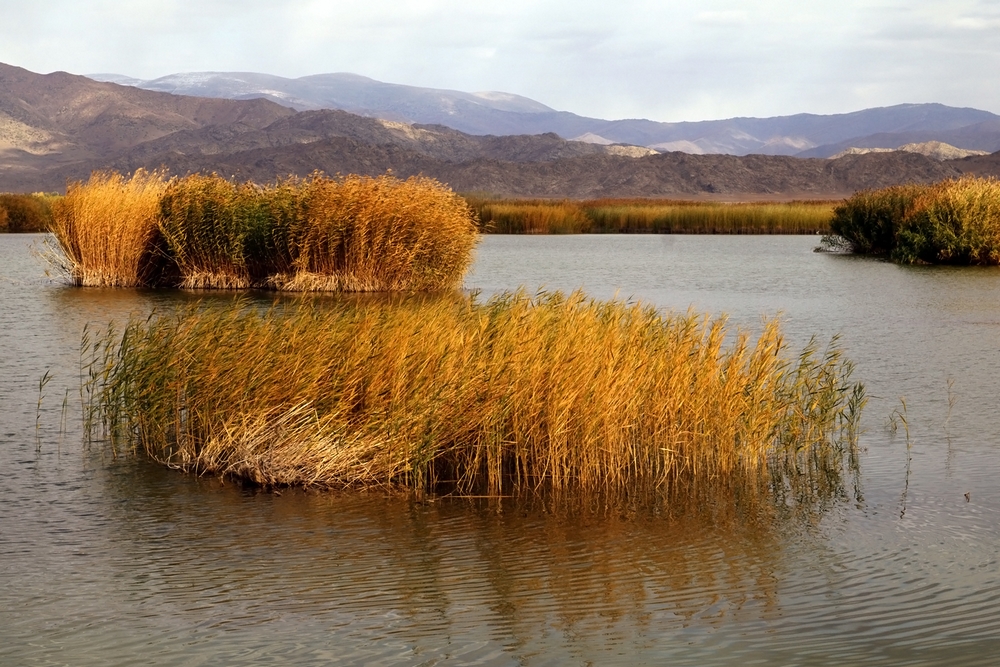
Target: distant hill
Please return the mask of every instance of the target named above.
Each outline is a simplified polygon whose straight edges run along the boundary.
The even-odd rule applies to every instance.
[[[905,144],[895,148],[864,148],[852,147],[830,157],[834,159],[849,155],[854,155],[878,152],[889,152],[896,151],[916,153],[941,161],[959,159],[976,155],[987,155],[987,151],[978,151],[962,149],[939,141],[930,141],[926,142]]]
[[[676,152],[638,158],[594,154],[543,161],[513,162],[482,158],[459,162],[445,161],[393,145],[369,145],[342,137],[305,144],[253,149],[228,154],[164,156],[166,164],[175,172],[212,171],[261,182],[273,180],[275,174],[306,174],[317,168],[329,173],[381,174],[390,169],[400,177],[421,174],[437,177],[457,191],[489,193],[505,197],[574,198],[633,197],[736,200],[753,199],[828,199],[845,197],[860,189],[910,182],[928,183],[959,176],[961,172],[949,163],[942,163],[921,155],[899,152],[849,156],[836,160],[782,156],[762,156],[692,155]]]
[[[114,74],[94,74],[92,78],[176,94],[238,99],[265,98],[299,110],[340,109],[363,115],[409,123],[442,125],[474,135],[505,135],[555,133],[562,137],[598,144],[622,143],[647,147],[663,152],[678,151],[696,154],[760,154],[829,157],[851,147],[894,147],[909,143],[940,141],[968,150],[1000,151],[1000,116],[984,111],[933,104],[906,104],[833,115],[801,114],[770,118],[734,118],[722,120],[670,123],[639,119],[603,120],[555,110],[539,102],[505,92],[472,93],[392,84],[349,73],[323,74],[292,79],[257,73],[204,72],[175,74],[151,80],[141,80]]]
[[[693,155],[680,152],[658,154],[638,146],[589,141],[569,141],[556,134],[485,135],[462,132],[440,124],[411,124],[334,110],[297,111],[265,99],[224,100],[144,90],[62,73],[43,75],[0,64],[0,191],[60,191],[71,181],[85,179],[95,169],[165,168],[176,175],[201,170],[264,183],[288,175],[304,176],[318,169],[330,173],[384,174],[389,169],[401,177],[422,174],[442,180],[458,191],[492,193],[503,196],[558,197],[672,197],[728,199],[844,196],[860,188],[940,180],[974,169],[983,174],[1000,167],[996,162],[937,161],[920,154],[896,152],[846,156],[836,160],[770,156]]]
[[[1000,150],[1000,119],[994,118],[969,125],[948,129],[916,129],[891,132],[881,132],[840,141],[798,153],[799,157],[831,157],[851,148],[890,148],[910,144],[918,144],[932,142],[940,142],[964,150],[980,151],[991,153]]]

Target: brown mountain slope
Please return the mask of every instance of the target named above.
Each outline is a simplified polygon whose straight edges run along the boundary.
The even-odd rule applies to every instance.
[[[965,173],[978,176],[985,176],[1000,177],[1000,151],[992,154],[979,156],[971,156],[956,160],[949,161],[949,163],[957,169]]]
[[[481,158],[516,162],[549,160],[586,155],[602,155],[610,151],[607,147],[578,142],[566,141],[554,134],[509,136],[474,136],[441,126],[414,126],[365,117],[338,110],[305,111],[280,119],[262,129],[255,129],[242,124],[216,125],[196,130],[185,130],[143,144],[127,152],[122,159],[129,165],[140,166],[162,154],[211,155],[311,144],[334,138],[346,138],[365,145],[394,146],[447,162],[458,162]]]
[[[242,124],[252,128],[264,127],[295,112],[265,100],[236,101],[178,96],[104,83],[62,72],[42,75],[0,63],[0,172],[15,172],[22,180],[61,164],[102,159],[145,142],[181,131],[216,125]]]

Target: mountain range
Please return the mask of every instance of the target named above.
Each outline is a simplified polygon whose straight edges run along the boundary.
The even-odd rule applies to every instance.
[[[985,111],[934,104],[907,104],[834,115],[801,114],[769,118],[748,118],[670,123],[639,119],[607,120],[586,117],[555,109],[521,96],[499,92],[474,93],[392,84],[349,73],[322,74],[292,79],[250,72],[202,72],[174,74],[151,80],[142,80],[114,74],[94,74],[91,78],[173,94],[230,99],[267,99],[296,110],[337,109],[382,119],[419,124],[440,124],[472,135],[503,135],[553,133],[565,138],[601,144],[623,143],[647,147],[661,152],[678,151],[695,154],[757,154],[830,157],[850,148],[895,148],[907,144],[938,141],[963,149],[993,152],[1000,150],[1000,116]]]
[[[62,72],[41,75],[0,63],[0,191],[57,191],[101,168],[122,171],[162,168],[176,175],[200,170],[264,183],[289,175],[305,176],[313,171],[378,175],[389,170],[402,177],[421,174],[438,178],[458,191],[521,197],[669,197],[725,199],[828,198],[845,196],[858,189],[907,182],[929,182],[968,173],[1000,174],[1000,153],[941,161],[920,154],[896,151],[846,155],[837,159],[801,158],[791,156],[660,153],[641,144],[608,143],[606,130],[599,140],[571,141],[553,132],[516,134],[464,132],[442,124],[418,124],[333,109],[299,109],[248,93],[243,100],[184,95],[95,80]],[[498,114],[537,114],[534,101],[497,94],[461,94],[468,105],[480,104]],[[976,119],[984,113],[932,105],[922,111],[925,127],[934,126],[933,118]],[[897,109],[860,112],[865,119],[883,113],[912,121],[919,113]],[[431,96],[415,89],[410,92],[430,105]],[[385,94],[386,104],[404,108],[406,104],[393,102],[390,89]]]

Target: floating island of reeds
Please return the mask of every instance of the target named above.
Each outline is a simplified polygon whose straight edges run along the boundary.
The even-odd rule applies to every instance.
[[[330,178],[317,173],[305,179],[290,178],[265,187],[250,183],[236,184],[217,175],[194,174],[168,180],[162,173],[139,171],[129,178],[115,173],[95,173],[87,183],[74,183],[54,209],[54,233],[64,255],[64,267],[72,282],[80,286],[167,287],[222,289],[264,288],[285,291],[369,291],[436,290],[459,286],[478,236],[475,218],[465,201],[445,186],[430,178],[359,177]]]
[[[903,264],[923,263],[928,264],[1000,265],[1000,181],[994,178],[963,177],[930,185],[903,185],[857,193],[835,209],[831,225],[832,234],[823,240],[829,249],[841,249],[860,254],[882,256]]]
[[[135,452],[187,472],[217,475],[268,488],[287,486],[348,489],[369,487],[494,496],[551,490],[667,498],[722,488],[781,490],[782,494],[839,493],[847,461],[857,463],[857,425],[865,400],[863,387],[850,381],[852,366],[834,340],[823,350],[814,343],[790,355],[776,321],[767,321],[758,336],[731,329],[723,318],[667,313],[644,304],[593,300],[580,293],[503,294],[486,300],[456,291],[476,245],[477,224],[466,203],[434,180],[355,177],[292,179],[264,188],[200,174],[172,180],[141,171],[131,178],[101,173],[71,188],[56,210],[56,234],[66,254],[67,270],[74,284],[314,290],[440,290],[421,299],[286,301],[267,309],[250,301],[207,303],[132,320],[83,341],[91,355],[87,385],[89,430],[116,453]]]
[[[864,401],[863,387],[849,382],[852,366],[835,344],[823,351],[811,345],[789,360],[777,322],[768,322],[756,340],[693,312],[677,316],[635,303],[594,301],[582,295],[512,293],[484,301],[463,294],[397,302],[300,302],[265,310],[252,304],[202,305],[129,323],[87,343],[96,354],[90,366],[91,423],[117,451],[137,451],[176,469],[231,477],[266,487],[297,485],[328,488],[380,487],[495,495],[545,489],[657,493],[750,479],[790,484],[836,478],[846,458],[856,458],[858,417]]]

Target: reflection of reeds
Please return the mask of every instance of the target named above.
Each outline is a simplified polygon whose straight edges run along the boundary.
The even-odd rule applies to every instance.
[[[754,203],[729,204],[721,203],[645,200],[617,200],[611,199],[586,201],[494,200],[470,197],[469,201],[487,230],[498,233],[536,233],[547,234],[570,233],[697,233],[720,234],[812,234],[828,232],[834,204],[828,202]]]
[[[94,360],[94,409],[114,442],[139,448],[158,461],[187,470],[229,475],[267,486],[294,484],[325,486],[381,485],[494,494],[530,489],[569,489],[656,492],[757,478],[770,469],[783,484],[811,462],[841,464],[843,426],[856,426],[857,414],[849,411],[851,366],[834,346],[822,357],[808,347],[796,362],[785,361],[778,325],[770,321],[755,342],[738,332],[727,347],[726,323],[692,314],[667,316],[649,307],[552,294],[529,298],[517,292],[482,303],[463,297],[324,308],[300,304],[262,314],[248,307],[187,310],[178,315],[130,321],[121,337],[109,332],[103,341],[104,356]]]
[[[88,183],[72,185],[65,200],[57,207],[55,231],[75,283],[85,285],[133,286],[137,285],[229,289],[260,287],[297,291],[349,291],[430,290],[453,287],[461,281],[477,239],[475,220],[464,201],[438,182],[421,177],[401,181],[388,175],[376,178],[350,176],[333,180],[317,173],[304,180],[290,179],[269,187],[233,183],[218,176],[192,175],[167,181],[159,174],[139,171],[129,180],[117,174],[94,174]]]

